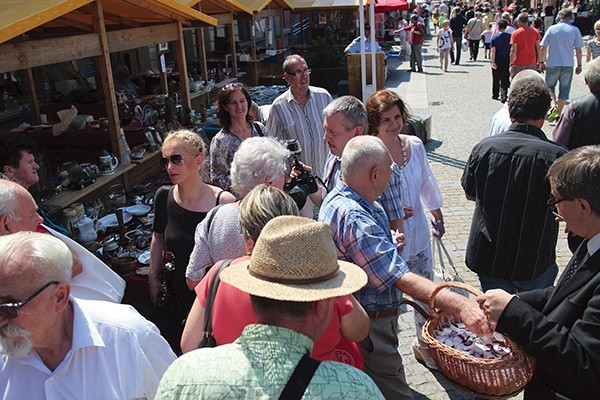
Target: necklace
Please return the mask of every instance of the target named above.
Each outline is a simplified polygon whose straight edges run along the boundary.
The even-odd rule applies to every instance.
[[[403,159],[402,168],[406,167],[408,161],[407,158],[406,148],[404,143],[400,137],[399,135],[398,138],[398,139],[400,143]]]

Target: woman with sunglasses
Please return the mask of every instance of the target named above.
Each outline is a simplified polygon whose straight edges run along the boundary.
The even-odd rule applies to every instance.
[[[265,128],[261,122],[253,122],[250,111],[252,101],[248,92],[242,83],[234,83],[224,86],[221,90],[217,99],[216,113],[222,128],[211,141],[210,148],[210,180],[212,184],[227,190],[231,190],[230,169],[233,156],[238,149],[242,141],[251,137],[264,136]]]
[[[160,187],[155,196],[155,215],[151,245],[151,252],[149,278],[149,286],[151,301],[155,304],[164,291],[161,273],[169,273],[164,268],[168,262],[170,267],[174,267],[166,280],[168,293],[171,301],[169,305],[174,307],[161,306],[155,307],[152,320],[159,328],[175,352],[180,354],[179,343],[183,326],[182,323],[190,309],[194,299],[194,293],[186,286],[185,271],[194,243],[194,231],[210,210],[217,205],[235,201],[234,196],[217,187],[204,183],[202,179],[202,171],[205,160],[206,148],[203,139],[195,133],[187,130],[170,132],[163,142],[161,164],[166,170],[173,185]]]
[[[411,271],[433,281],[434,276],[429,224],[423,207],[429,209],[434,227],[432,234],[441,239],[445,231],[442,210],[442,194],[430,167],[422,141],[417,137],[400,133],[408,116],[408,111],[402,99],[391,90],[380,90],[371,95],[365,103],[369,125],[368,134],[379,137],[387,147],[394,162],[392,168],[393,174],[388,188],[379,199],[386,212],[391,206],[393,199],[400,198],[404,204],[404,221],[405,247],[401,255]],[[417,337],[413,343],[413,353],[418,360],[426,364],[428,368],[436,368],[427,346],[421,339],[422,327],[425,321],[421,315],[416,312],[414,313]],[[393,229],[397,221],[389,221]]]

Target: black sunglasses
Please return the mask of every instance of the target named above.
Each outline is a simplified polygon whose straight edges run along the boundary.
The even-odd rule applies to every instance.
[[[0,304],[0,318],[9,320],[18,317],[19,313],[19,309],[24,306],[33,299],[41,293],[48,287],[51,285],[60,283],[57,281],[50,281],[41,287],[31,295],[24,300],[19,302],[13,303],[8,303]]]
[[[556,211],[556,205],[561,202],[564,201],[570,201],[573,199],[567,198],[562,198],[558,199],[551,195],[546,204],[550,209]]]
[[[166,169],[167,166],[169,162],[174,165],[179,166],[183,164],[184,158],[182,155],[178,154],[174,154],[168,157],[169,158],[165,157],[161,158],[160,162],[161,168]]]

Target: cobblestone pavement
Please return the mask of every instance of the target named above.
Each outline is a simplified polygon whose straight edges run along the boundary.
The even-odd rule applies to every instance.
[[[468,62],[468,54],[463,52],[460,66],[451,65],[445,74],[439,67],[439,59],[432,40],[428,40],[423,48],[424,64],[424,73],[410,73],[408,61],[402,62],[396,59],[389,60],[389,74],[385,86],[398,92],[413,113],[427,113],[432,115],[432,130],[431,139],[426,145],[432,168],[442,190],[444,201],[443,211],[446,224],[445,243],[457,267],[467,283],[479,288],[477,276],[465,267],[464,258],[474,204],[466,199],[460,184],[463,168],[473,146],[486,136],[490,119],[503,104],[491,99],[491,70],[489,60],[483,58],[483,49],[480,49],[479,60],[475,62]],[[410,307],[400,315],[399,347],[403,358],[408,382],[412,390],[415,400],[430,399],[469,399],[473,397],[457,389],[447,382],[439,372],[432,372],[417,362],[412,355],[411,345],[414,335],[413,313]],[[557,248],[558,264],[562,271],[570,256],[561,228]],[[587,88],[584,84],[583,76],[574,76],[570,97],[575,97],[587,93]],[[550,138],[553,128],[546,123],[543,129]]]

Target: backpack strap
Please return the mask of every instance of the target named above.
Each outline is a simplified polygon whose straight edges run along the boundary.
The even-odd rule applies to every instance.
[[[310,357],[309,353],[306,353],[301,359],[293,372],[279,397],[279,400],[300,400],[303,396],[313,376],[321,362]]]

